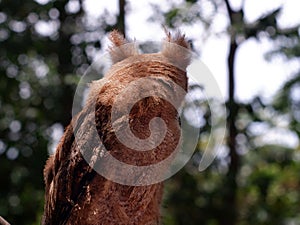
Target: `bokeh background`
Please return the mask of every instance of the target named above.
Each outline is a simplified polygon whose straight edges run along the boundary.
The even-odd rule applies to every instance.
[[[44,186],[42,172],[47,156],[53,152],[64,128],[70,122],[73,97],[80,78],[98,54],[103,54],[107,48],[107,33],[116,28],[126,35],[144,42],[144,48],[151,48],[149,41],[163,38],[162,23],[172,30],[180,28],[187,34],[194,50],[204,61],[215,75],[226,100],[227,113],[226,118],[228,127],[226,137],[221,147],[220,153],[209,168],[202,172],[198,172],[198,165],[209,138],[211,126],[210,119],[211,109],[201,94],[206,85],[193,85],[190,90],[199,95],[190,107],[198,107],[199,120],[189,118],[190,113],[183,113],[183,117],[193,126],[201,127],[199,141],[193,157],[182,170],[166,182],[165,194],[162,208],[163,224],[170,225],[300,225],[300,148],[299,144],[300,128],[300,54],[299,29],[300,19],[296,0],[277,1],[259,0],[190,0],[144,1],[122,0],[115,1],[63,0],[0,0],[0,214],[12,224],[40,224],[43,207]]]

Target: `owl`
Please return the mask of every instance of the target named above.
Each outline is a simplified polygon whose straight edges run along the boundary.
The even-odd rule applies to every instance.
[[[161,217],[160,208],[163,192],[163,177],[180,145],[180,123],[178,109],[185,96],[188,81],[186,72],[186,68],[190,62],[190,48],[185,36],[178,32],[174,35],[167,31],[160,53],[140,54],[134,42],[127,41],[118,31],[113,31],[110,35],[111,46],[109,52],[113,64],[103,78],[90,84],[88,97],[84,107],[72,120],[66,129],[54,154],[50,156],[46,163],[44,171],[45,189],[45,199],[44,212],[42,220],[42,225],[60,225],[64,224],[73,225],[123,225],[160,224]]]

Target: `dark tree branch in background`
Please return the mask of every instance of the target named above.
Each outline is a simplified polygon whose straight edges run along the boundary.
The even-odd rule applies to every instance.
[[[231,7],[228,0],[224,0],[228,14],[229,18],[232,24],[233,20],[233,16],[234,12]]]
[[[116,27],[120,33],[121,32],[124,36],[125,38],[126,36],[126,24],[125,20],[126,10],[125,12],[126,4],[126,0],[119,0],[119,14],[117,19],[118,23],[117,21],[117,27]]]
[[[225,182],[224,189],[225,187],[224,201],[227,206],[223,217],[220,222],[221,225],[232,225],[236,224],[238,214],[236,204],[237,184],[236,180],[239,169],[240,157],[237,152],[236,143],[237,132],[238,133],[235,123],[237,118],[238,110],[238,105],[235,99],[235,62],[236,52],[239,45],[236,40],[236,33],[234,29],[235,22],[242,22],[235,19],[235,14],[242,13],[242,11],[236,12],[232,9],[228,1],[229,0],[224,0],[226,5],[227,10],[230,21],[231,32],[230,33],[230,45],[228,57],[227,62],[228,71],[229,89],[229,97],[227,106],[228,114],[227,120],[228,128],[228,144],[229,150],[230,162],[227,175]]]

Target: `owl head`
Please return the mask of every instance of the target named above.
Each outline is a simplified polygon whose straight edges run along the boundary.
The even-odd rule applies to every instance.
[[[80,140],[84,138],[87,130],[94,132],[91,136],[95,137],[93,142],[89,142],[90,147],[80,146],[85,157],[85,150],[95,149],[103,152],[97,162],[96,170],[106,178],[123,184],[140,185],[152,184],[165,179],[165,172],[173,161],[181,146],[181,134],[179,114],[179,110],[187,92],[187,76],[186,69],[191,60],[192,54],[189,44],[184,36],[179,31],[173,35],[168,31],[162,43],[161,51],[157,53],[142,54],[138,50],[136,43],[125,39],[123,35],[114,30],[109,37],[112,45],[109,49],[112,65],[102,79],[93,81],[90,86],[90,90],[85,109],[88,114],[90,125],[94,124],[93,129],[81,126],[75,137]],[[105,149],[98,148],[100,140]],[[112,167],[117,173],[110,173]],[[141,180],[135,181],[136,177],[140,176]],[[142,174],[147,174],[144,178],[141,178]]]
[[[188,80],[186,70],[187,67],[190,63],[192,56],[192,52],[189,44],[184,34],[179,31],[172,35],[169,31],[165,30],[166,36],[162,41],[161,52],[145,54],[139,52],[138,46],[135,41],[131,41],[125,38],[121,33],[115,30],[108,35],[112,45],[108,49],[112,65],[110,68],[105,74],[103,79],[97,80],[92,82],[90,94],[92,101],[98,96],[100,90],[107,81],[111,82],[114,81],[120,81],[124,83],[125,79],[129,82],[141,78],[155,76],[164,77],[170,79],[187,92],[187,86]]]

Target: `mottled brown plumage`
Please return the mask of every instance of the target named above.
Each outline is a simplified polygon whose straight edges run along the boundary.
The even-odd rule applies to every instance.
[[[111,58],[114,64],[103,79],[92,83],[90,89],[90,93],[85,107],[71,122],[67,128],[60,142],[54,155],[50,156],[44,169],[45,189],[45,204],[42,225],[54,224],[83,225],[126,225],[150,225],[159,224],[160,218],[160,206],[162,198],[163,186],[161,182],[156,184],[141,186],[131,186],[116,183],[105,178],[93,170],[91,166],[124,176],[130,183],[132,179],[139,179],[144,176],[148,179],[147,171],[136,174],[134,178],[128,174],[124,174],[114,165],[110,165],[106,159],[109,153],[117,159],[130,165],[143,166],[154,164],[166,159],[172,152],[177,151],[176,147],[180,140],[180,130],[177,109],[166,100],[171,99],[180,104],[184,97],[182,93],[175,93],[174,84],[187,91],[187,79],[185,70],[190,56],[188,52],[182,53],[174,48],[174,43],[188,49],[188,44],[183,36],[178,33],[174,38],[168,33],[166,42],[161,53],[138,55],[134,45],[130,45],[118,32],[114,31],[110,37],[113,45],[110,49]],[[129,123],[131,130],[136,137],[144,139],[150,136],[149,123],[152,118],[159,117],[163,119],[167,126],[166,134],[162,142],[154,149],[147,151],[138,151],[131,149],[119,141],[115,134],[111,119],[112,106],[118,95],[129,85],[137,79],[151,76],[154,80],[146,84],[152,90],[159,90],[165,99],[154,96],[150,96],[139,101],[134,105],[129,115]],[[130,99],[130,95],[139,96],[145,90],[141,87],[124,96],[124,101],[119,102],[115,107],[120,116],[117,120],[115,128],[122,131],[127,121],[123,119],[122,114],[128,106],[126,99]],[[168,168],[160,167],[161,173]],[[99,138],[95,138],[95,132]],[[127,45],[128,48],[121,48]]]

